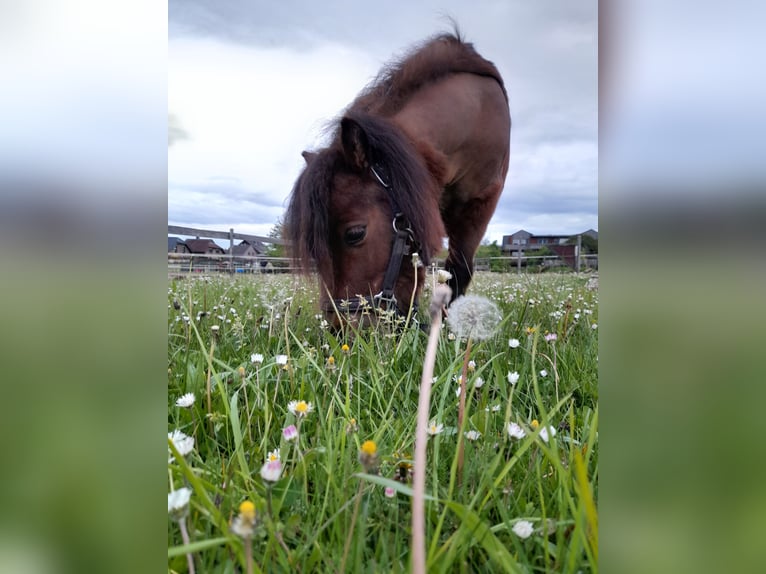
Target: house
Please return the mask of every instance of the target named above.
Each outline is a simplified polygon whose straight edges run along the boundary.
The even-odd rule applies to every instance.
[[[190,253],[189,247],[185,241],[177,237],[168,237],[168,253]]]
[[[224,254],[225,252],[223,248],[210,239],[201,239],[197,238],[197,239],[186,240],[186,244],[192,254]]]
[[[598,232],[592,229],[590,229],[580,234],[566,235],[536,235],[522,229],[510,235],[503,236],[501,248],[503,252],[511,252],[513,256],[518,251],[534,250],[541,249],[545,247],[555,251],[554,246],[561,246],[566,245],[572,241],[578,235],[586,235],[598,241]]]
[[[243,240],[237,245],[233,246],[232,253],[234,256],[247,257],[256,257],[265,254],[265,247],[263,243],[256,241]]]

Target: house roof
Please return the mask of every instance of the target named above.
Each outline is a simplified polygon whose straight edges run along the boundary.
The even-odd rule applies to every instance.
[[[170,252],[174,251],[177,245],[180,244],[186,244],[186,242],[181,239],[177,237],[168,237],[168,252]]]
[[[185,244],[186,243],[192,253],[207,253],[212,246],[214,250],[222,253],[224,252],[223,248],[216,243],[210,239],[192,239],[190,240],[186,240]]]
[[[250,246],[259,254],[265,253],[265,247],[262,242],[255,241],[243,240],[237,245],[233,246],[233,255],[241,255],[245,253]]]

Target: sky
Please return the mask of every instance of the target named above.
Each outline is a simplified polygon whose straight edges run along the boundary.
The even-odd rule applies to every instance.
[[[387,61],[434,34],[451,30],[450,17],[481,54],[496,64],[508,89],[512,121],[510,166],[503,194],[484,238],[492,241],[523,228],[533,233],[573,234],[598,227],[598,127],[597,2],[539,2],[496,0],[410,2],[401,0],[373,3],[346,0],[273,2],[246,0],[173,0],[169,2],[168,105],[176,135],[168,149],[168,224],[267,235],[285,209],[291,188],[303,165],[301,150],[324,147],[326,125],[338,116]]]

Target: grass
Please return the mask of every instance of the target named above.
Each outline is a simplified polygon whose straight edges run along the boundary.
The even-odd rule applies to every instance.
[[[177,279],[168,286],[168,432],[178,429],[195,438],[194,449],[184,457],[176,452],[168,466],[169,490],[187,486],[193,491],[186,521],[191,544],[183,545],[178,520],[168,520],[168,567],[171,572],[188,572],[186,553],[192,553],[197,572],[247,571],[246,545],[251,545],[254,572],[409,572],[412,473],[424,470],[412,468],[416,414],[427,334],[416,328],[379,328],[358,332],[332,333],[316,314],[316,285],[288,276],[220,277]],[[504,275],[478,273],[470,290],[497,303],[504,317],[491,338],[473,343],[469,354],[476,367],[468,373],[464,429],[457,429],[457,379],[463,367],[466,344],[444,327],[437,352],[430,418],[444,425],[443,432],[429,438],[426,474],[426,534],[428,571],[438,572],[598,572],[597,511],[598,482],[597,293],[588,289],[586,275]],[[255,503],[257,519],[252,539],[244,540],[230,529],[244,500]],[[277,449],[284,468],[280,479],[270,487],[261,478],[260,469],[272,451]],[[299,419],[286,408],[294,399],[312,403],[313,411]],[[378,449],[366,469],[360,462],[360,446],[371,439]],[[533,533],[524,539],[512,530],[519,520],[531,522]],[[190,392],[197,398],[191,408],[175,407],[177,397]],[[510,438],[507,423],[516,422],[527,432],[523,439]],[[461,477],[457,476],[458,439],[464,443],[465,459]],[[290,424],[299,428],[298,440],[286,441],[281,431]],[[539,432],[548,426],[557,431],[545,441]],[[482,433],[476,441],[463,438],[470,429]],[[516,385],[508,382],[510,371],[520,374]],[[263,362],[252,362],[251,354],[263,354]],[[519,348],[509,347],[511,337],[520,340]],[[556,341],[545,341],[545,333],[556,333]],[[286,365],[277,364],[279,354],[287,357]]]

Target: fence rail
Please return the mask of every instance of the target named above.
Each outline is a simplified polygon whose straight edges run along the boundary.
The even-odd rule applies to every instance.
[[[249,274],[272,273],[293,273],[299,271],[291,258],[258,256],[233,256],[229,254],[208,254],[168,253],[168,275],[174,277],[179,277],[197,274]],[[560,256],[540,256],[512,257],[475,258],[475,271],[491,271],[503,273],[539,272],[558,267],[568,267]],[[598,269],[598,255],[580,255],[580,269]],[[433,261],[437,268],[443,268],[444,259],[437,259]]]

